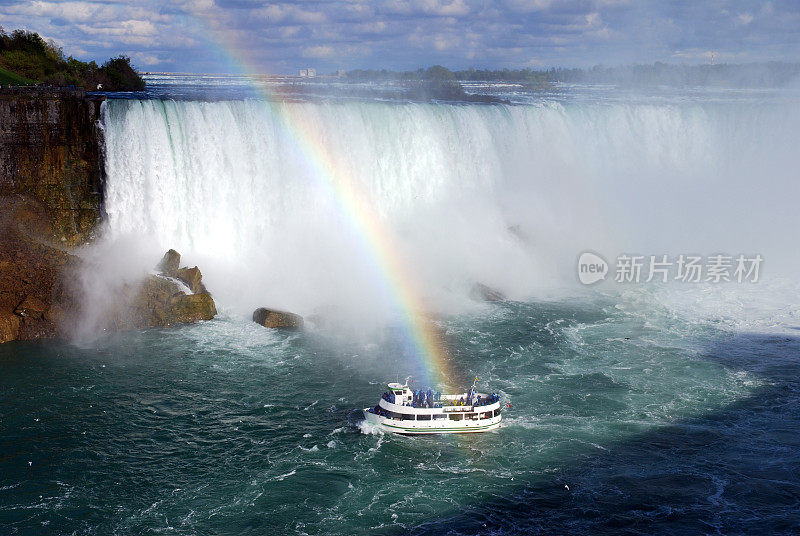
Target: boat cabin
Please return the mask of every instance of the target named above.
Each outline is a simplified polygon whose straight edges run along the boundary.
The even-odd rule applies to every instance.
[[[402,385],[399,383],[389,383],[388,386],[390,390],[389,392],[393,399],[389,401],[395,404],[400,405],[411,404],[413,400],[413,392],[409,389],[408,385]]]

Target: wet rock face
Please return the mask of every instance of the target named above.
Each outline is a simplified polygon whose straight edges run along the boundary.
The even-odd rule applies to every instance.
[[[102,218],[103,184],[100,130],[97,125],[103,97],[86,97],[82,91],[20,91],[0,91],[0,342],[52,337],[59,335],[59,318],[76,316],[76,300],[65,283],[65,274],[80,264],[80,260],[65,247],[88,243]]]
[[[180,268],[181,255],[175,249],[169,249],[166,253],[156,268],[160,273],[177,279],[181,281],[188,286],[192,293],[200,293],[207,292],[202,282],[202,274],[197,266],[191,268],[187,267]]]
[[[109,328],[116,330],[125,330],[161,327],[167,327],[183,323],[192,323],[204,320],[212,320],[216,314],[215,304],[211,295],[207,292],[196,294],[186,294],[175,281],[162,275],[150,275],[144,279],[129,301],[113,315]]]
[[[253,321],[265,327],[269,328],[300,329],[303,325],[303,318],[299,315],[293,313],[265,308],[262,307],[253,312]]]
[[[33,296],[27,296],[14,310],[14,314],[24,318],[28,318],[36,320],[42,319],[49,308],[43,301]]]
[[[80,268],[83,261],[70,253],[69,247],[89,242],[102,218],[103,172],[101,157],[101,132],[98,125],[103,97],[88,97],[81,92],[57,91],[0,92],[0,342],[55,337],[66,321],[73,329],[90,303],[82,303],[79,291],[66,284]],[[124,287],[121,293],[107,296],[108,312],[102,323],[109,329],[133,329],[164,326],[210,319],[216,315],[215,303],[202,282],[199,268],[180,268],[180,253],[171,249],[162,260],[161,273]],[[192,293],[185,293],[181,285],[170,277],[184,281]]]
[[[12,341],[18,338],[21,322],[21,318],[11,312],[0,310],[0,343]]]
[[[0,343],[12,340],[25,340],[57,336],[59,327],[57,314],[76,310],[74,297],[65,284],[64,273],[80,265],[81,260],[49,241],[50,229],[49,211],[40,203],[20,195],[0,198]]]
[[[0,196],[22,195],[41,204],[49,213],[49,239],[72,246],[82,244],[90,239],[102,215],[103,185],[100,130],[97,126],[103,97],[87,97],[80,92],[0,92]]]
[[[129,288],[122,293],[129,296],[123,306],[112,315],[110,329],[123,330],[165,327],[183,323],[190,323],[213,319],[217,312],[213,298],[202,283],[202,274],[198,268],[179,268],[180,254],[171,248],[156,267],[160,274],[147,276],[136,288]],[[173,278],[181,279],[193,293],[188,295]]]
[[[157,266],[156,268],[160,273],[171,275],[179,269],[181,256],[175,249],[171,249],[166,252],[164,256]]]
[[[186,267],[175,270],[172,275],[187,285],[193,293],[200,293],[207,292],[202,282],[202,274],[196,265],[195,267],[191,268]]]

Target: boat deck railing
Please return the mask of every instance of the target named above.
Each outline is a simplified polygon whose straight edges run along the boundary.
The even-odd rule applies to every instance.
[[[499,403],[500,397],[494,393],[490,394],[484,394],[482,393],[476,394],[471,401],[466,393],[462,394],[449,394],[440,395],[429,402],[428,399],[422,400],[418,400],[412,403],[403,403],[399,404],[392,401],[390,396],[385,392],[381,399],[392,406],[420,409],[438,409],[458,407],[461,408],[471,408],[475,409]],[[477,399],[478,395],[480,395],[481,399]]]

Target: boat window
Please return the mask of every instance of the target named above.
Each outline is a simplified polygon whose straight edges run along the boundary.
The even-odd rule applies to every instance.
[[[486,412],[480,414],[480,419],[487,419],[492,418],[492,412]]]
[[[445,414],[434,414],[433,416],[434,420],[443,420],[447,419],[447,415]]]
[[[394,391],[394,394],[397,395],[402,395],[402,391]]]
[[[498,408],[493,411],[493,414],[496,418],[496,416],[500,415],[500,409]]]
[[[417,420],[431,420],[431,415],[417,415]]]
[[[413,414],[400,414],[402,420],[415,420]]]
[[[399,418],[399,414],[387,410],[386,413],[386,417],[390,419],[397,419]]]
[[[467,419],[474,420],[478,420],[478,414],[476,413],[467,413],[466,416]]]
[[[449,416],[450,420],[457,421],[463,420],[462,419],[462,414],[450,414]]]

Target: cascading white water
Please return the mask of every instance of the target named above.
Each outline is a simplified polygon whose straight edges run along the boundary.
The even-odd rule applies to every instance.
[[[588,248],[614,255],[627,251],[646,253],[762,253],[774,268],[797,265],[798,252],[784,250],[792,242],[799,159],[793,146],[800,118],[798,104],[546,104],[538,106],[470,106],[367,103],[282,103],[270,107],[258,101],[188,102],[133,100],[109,102],[104,120],[106,127],[108,240],[137,236],[153,254],[141,262],[151,265],[167,247],[179,249],[189,263],[201,265],[206,281],[222,308],[246,314],[261,304],[285,307],[305,314],[330,304],[374,314],[386,300],[369,246],[363,246],[363,233],[327,182],[331,172],[345,179],[365,197],[392,238],[392,245],[434,309],[458,309],[472,282],[481,281],[519,299],[574,280],[576,254]],[[311,136],[325,146],[327,167],[321,174],[313,164],[320,156],[306,143]],[[302,118],[303,127],[280,118],[289,115]]]

